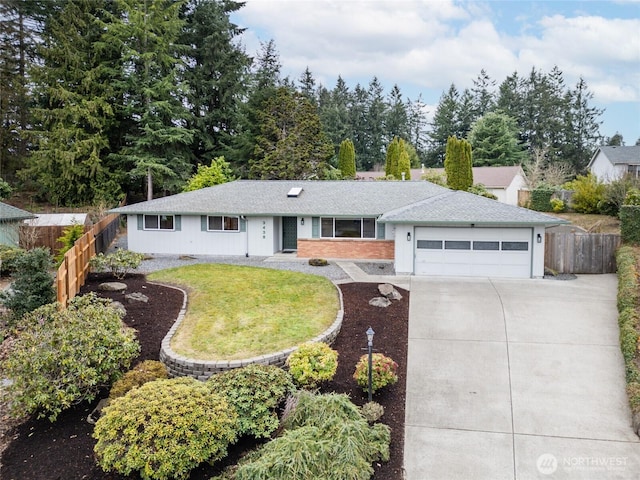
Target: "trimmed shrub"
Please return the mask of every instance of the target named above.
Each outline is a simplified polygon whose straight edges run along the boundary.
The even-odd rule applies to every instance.
[[[235,409],[238,415],[238,436],[249,434],[257,438],[270,436],[279,427],[279,421],[276,409],[294,388],[291,376],[281,368],[273,366],[253,365],[244,367],[211,376],[207,382],[207,386],[215,393],[224,396]]]
[[[552,196],[555,192],[555,189],[545,186],[541,186],[531,190],[530,201],[530,209],[533,210],[543,212],[549,212],[551,209],[551,203],[550,203]]]
[[[166,367],[162,362],[151,360],[147,360],[137,364],[133,369],[127,372],[118,380],[114,383],[110,391],[109,396],[110,400],[123,396],[131,390],[139,387],[148,382],[160,379],[168,379],[168,372]]]
[[[0,374],[14,381],[7,388],[14,415],[18,416],[35,413],[40,417],[48,416],[54,422],[59,413],[75,404],[88,400],[93,400],[100,389],[113,382],[139,353],[139,346],[133,329],[125,327],[117,310],[110,306],[110,302],[91,294],[74,298],[66,309],[59,309],[57,304],[46,305],[28,314],[22,319],[9,355],[0,366]]]
[[[611,183],[605,185],[605,188],[603,198],[598,206],[598,210],[602,214],[613,216],[618,216],[620,207],[624,204],[630,204],[625,201],[629,194],[633,195],[633,191],[638,192],[637,188],[640,187],[640,179],[628,174],[621,178],[613,180]]]
[[[308,342],[300,345],[287,359],[286,364],[295,383],[302,388],[314,389],[322,382],[331,380],[334,376],[336,372],[338,363],[338,352],[330,348],[327,344],[320,342]]]
[[[123,279],[133,270],[137,269],[144,259],[144,254],[134,252],[124,249],[119,249],[112,253],[105,255],[101,252],[90,260],[90,265],[91,269],[97,272],[110,271],[113,276],[118,279]]]
[[[623,204],[626,205],[631,205],[640,206],[640,188],[632,188],[626,193]]]
[[[634,309],[638,303],[638,284],[635,254],[633,248],[626,246],[621,246],[616,253],[616,261],[618,272],[617,308],[620,313],[627,309]]]
[[[384,414],[384,407],[376,402],[372,401],[368,402],[361,407],[361,411],[363,415],[369,423],[373,423],[379,420]]]
[[[41,306],[54,302],[56,298],[56,293],[54,287],[54,279],[50,272],[54,262],[47,248],[37,248],[16,257],[14,261],[14,269],[12,291],[0,293],[0,299],[8,309],[12,311],[13,318],[17,319]]]
[[[558,198],[551,198],[550,202],[551,210],[556,213],[560,213],[564,211],[565,209],[565,204],[563,200]]]
[[[16,270],[16,265],[15,263],[18,258],[25,253],[25,249],[10,246],[6,245],[0,245],[0,275],[8,275],[13,274]]]
[[[488,191],[484,184],[479,183],[471,186],[467,191],[474,194],[495,200],[497,200],[497,196]]]
[[[604,199],[605,189],[605,185],[601,182],[593,175],[590,173],[585,176],[578,175],[576,179],[565,184],[564,188],[573,192],[571,203],[571,208],[579,213],[598,213],[600,204]]]
[[[454,136],[450,136],[447,141],[445,155],[444,166],[447,179],[448,187],[454,190],[460,190],[467,191],[473,184],[472,157],[472,148],[470,143],[464,139],[459,139]]]
[[[398,365],[391,358],[379,353],[372,353],[372,394],[388,385],[395,384],[398,379],[397,371]],[[368,375],[369,371],[368,362],[368,354],[362,355],[356,366],[355,372],[353,376],[359,386],[366,392],[368,392]]]
[[[374,472],[372,462],[389,460],[390,429],[385,425],[377,424],[370,426],[359,410],[346,395],[315,395],[304,391],[299,393],[297,405],[287,421],[283,435],[268,443],[259,450],[247,456],[240,464],[235,475],[235,480],[267,480],[345,479],[360,480],[369,479]]]
[[[624,243],[639,244],[640,242],[640,206],[632,205],[624,205],[620,207],[619,216],[621,222],[620,226],[622,239]]]
[[[74,245],[77,240],[81,238],[84,234],[84,226],[78,223],[74,223],[63,230],[63,235],[56,240],[61,243],[62,243],[62,247],[58,250],[55,258],[55,262],[59,265],[61,264],[67,251],[71,249]]]
[[[343,178],[348,179],[355,179],[356,175],[356,170],[355,151],[353,142],[349,139],[346,139],[341,142],[338,155],[338,168],[341,172]]]
[[[447,186],[447,182],[446,175],[434,169],[428,169],[421,175],[421,180],[423,180],[445,187]]]
[[[632,382],[627,385],[627,392],[631,409],[633,413],[640,412],[640,383],[636,382]]]
[[[202,462],[213,462],[227,456],[228,445],[236,439],[237,427],[237,416],[235,410],[223,396],[213,394],[205,384],[192,378],[178,378],[150,382],[132,390],[124,396],[115,399],[104,409],[102,417],[96,422],[93,437],[98,440],[94,448],[100,467],[105,471],[128,475],[137,472],[142,479],[187,479],[190,471]]]

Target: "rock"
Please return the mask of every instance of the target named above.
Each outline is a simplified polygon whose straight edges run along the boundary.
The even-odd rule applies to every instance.
[[[312,258],[307,262],[312,266],[326,266],[328,265],[328,261],[326,259],[318,258]]]
[[[177,258],[180,260],[194,260],[197,258],[189,255],[181,255]]]
[[[388,307],[391,303],[391,302],[388,298],[384,297],[376,297],[372,299],[369,302],[370,305],[379,307],[384,308]]]
[[[402,295],[395,289],[393,285],[389,284],[378,284],[378,290],[380,294],[387,298],[391,300],[402,300]]]
[[[130,294],[125,295],[125,297],[130,304],[134,303],[135,302],[139,302],[148,303],[149,297],[139,292],[135,292]]]
[[[127,285],[125,283],[119,282],[107,282],[100,284],[98,288],[101,291],[113,291],[117,292],[119,291],[123,291],[127,289]]]
[[[93,410],[87,417],[87,422],[91,424],[95,424],[102,414],[102,410],[109,405],[110,401],[108,398],[105,398],[100,400],[96,407]]]
[[[122,303],[118,301],[113,301],[111,305],[114,308],[119,312],[121,313],[122,317],[126,316],[127,312],[126,313],[126,309]]]

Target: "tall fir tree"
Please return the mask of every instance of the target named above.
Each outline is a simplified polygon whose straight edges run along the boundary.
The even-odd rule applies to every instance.
[[[298,82],[300,86],[300,92],[304,95],[313,103],[317,106],[316,86],[316,82],[314,78],[312,73],[307,66],[305,70],[302,74]]]
[[[399,86],[395,84],[387,98],[387,109],[384,126],[385,126],[385,136],[387,140],[392,139],[397,136],[405,139],[409,139],[409,125],[407,107],[403,99]]]
[[[238,39],[244,30],[231,21],[230,16],[241,8],[243,4],[232,0],[191,0],[187,6],[185,16],[186,23],[180,42],[191,47],[183,53],[186,57],[184,79],[188,86],[187,102],[191,114],[187,126],[194,131],[194,140],[191,148],[194,161],[208,163],[213,159],[228,154],[235,136],[240,129],[239,110],[247,91],[247,78],[251,60],[239,44]]]
[[[448,187],[454,190],[460,190],[467,191],[473,184],[472,157],[471,144],[463,139],[459,139],[454,136],[450,136],[447,142],[444,166],[447,179],[447,183]]]
[[[79,0],[66,3],[62,11],[48,22],[42,36],[43,43],[40,52],[43,63],[32,70],[35,93],[40,107],[33,110],[37,130],[32,133],[36,149],[31,156],[29,167],[21,172],[24,178],[32,180],[43,196],[58,205],[74,206],[95,203],[102,200],[112,204],[121,194],[117,174],[104,166],[104,158],[107,153],[109,128],[114,116],[110,102],[113,95],[111,86],[114,70],[108,67],[121,53],[102,44],[102,30],[100,20],[104,7],[103,2],[96,0]]]
[[[457,123],[458,123],[459,93],[454,84],[451,84],[447,92],[443,93],[440,99],[433,118],[431,131],[429,132],[430,144],[430,148],[426,158],[426,165],[429,167],[440,167],[443,165],[447,143],[450,136],[455,135],[458,130]]]
[[[272,180],[297,179],[323,179],[327,174],[329,160],[333,154],[333,148],[329,140],[323,132],[317,110],[307,97],[286,87],[280,87],[276,92],[275,96],[267,100],[258,115],[260,129],[251,163],[250,176],[257,179]]]
[[[342,178],[354,180],[356,176],[356,168],[355,151],[353,143],[350,139],[346,139],[341,143],[338,158],[338,168],[341,172]]]
[[[367,130],[368,114],[368,93],[366,89],[357,83],[353,91],[350,113],[350,121],[353,131],[353,139],[356,157],[358,171],[369,171],[374,166],[370,159]]]
[[[365,169],[369,170],[378,165],[382,165],[384,157],[385,132],[384,125],[386,114],[386,105],[383,94],[383,88],[377,77],[374,77],[369,84],[367,92],[367,113],[364,133],[366,141],[366,148],[362,162]]]
[[[472,147],[472,158],[474,166],[492,166],[519,165],[525,160],[525,152],[519,143],[517,127],[515,120],[498,111],[488,113],[475,122],[467,138]]]
[[[340,75],[334,88],[330,91],[321,88],[321,94],[319,98],[319,114],[324,130],[332,142],[337,153],[343,138],[352,138],[353,134],[353,128],[350,117],[351,97],[351,92]]]
[[[189,148],[193,141],[194,131],[187,126],[190,118],[186,105],[186,87],[180,80],[184,65],[181,59],[181,46],[177,43],[185,22],[179,15],[184,2],[168,0],[118,0],[117,3],[123,14],[106,25],[105,41],[122,47],[125,76],[120,86],[123,92],[122,115],[128,119],[131,126],[120,151],[114,154],[115,158],[127,167],[129,175],[135,179],[146,179],[146,199],[154,197],[154,183],[158,183],[161,191],[168,193],[179,192],[192,172]]]
[[[471,92],[473,99],[473,117],[474,121],[482,117],[495,109],[495,95],[493,91],[496,84],[495,80],[492,80],[484,69],[481,69],[481,72],[473,82],[473,87],[471,88]]]

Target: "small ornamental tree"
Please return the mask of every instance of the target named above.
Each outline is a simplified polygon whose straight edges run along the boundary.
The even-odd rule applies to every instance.
[[[385,171],[385,176],[391,176],[397,179],[399,178],[398,173],[400,156],[403,151],[405,151],[404,144],[404,140],[395,136],[387,148],[386,156]]]
[[[212,463],[226,456],[228,447],[237,437],[237,417],[235,409],[223,396],[213,393],[204,383],[192,378],[185,377],[149,382],[112,401],[103,411],[103,415],[96,423],[93,435],[97,440],[94,450],[100,467],[107,472],[114,471],[123,475],[138,473],[143,480],[186,479],[193,468],[206,461]]]
[[[341,172],[343,179],[355,179],[356,173],[356,165],[354,143],[349,139],[342,141],[340,147],[338,157],[338,168]]]
[[[62,243],[62,247],[58,250],[55,259],[55,261],[58,265],[62,263],[66,252],[72,248],[77,240],[81,238],[84,234],[84,226],[79,223],[74,223],[63,230],[63,233],[61,237],[57,238],[58,242]]]
[[[56,297],[53,277],[50,272],[53,266],[53,260],[47,248],[37,248],[19,255],[13,262],[13,283],[10,291],[0,293],[0,299],[11,312],[14,319],[18,319],[25,314],[34,310],[41,306],[54,302]]]
[[[338,352],[332,349],[326,344],[322,342],[308,342],[300,345],[287,359],[286,363],[293,378],[296,384],[303,388],[314,389],[322,382],[331,380],[334,376],[336,372],[338,363]]]
[[[397,179],[402,181],[404,173],[404,180],[411,180],[411,166],[409,156],[406,150],[403,149],[399,155],[397,173]]]
[[[124,279],[128,273],[138,268],[144,259],[144,254],[130,251],[125,249],[119,249],[113,253],[105,255],[101,253],[90,259],[89,263],[92,270],[97,272],[110,271],[115,278]]]
[[[183,190],[185,192],[197,190],[204,188],[209,187],[228,182],[233,181],[234,177],[229,163],[225,161],[225,157],[221,156],[212,160],[210,166],[206,166],[198,164],[196,173],[189,179],[187,184]]]
[[[35,413],[40,417],[46,416],[54,422],[60,412],[80,402],[94,399],[100,389],[112,383],[139,353],[139,347],[134,330],[124,326],[119,311],[112,307],[109,301],[91,294],[74,298],[66,309],[59,309],[57,304],[45,305],[26,315],[22,319],[9,355],[0,365],[0,376],[13,380],[6,388],[14,416],[20,416]]]
[[[447,179],[448,187],[454,190],[460,190],[467,191],[473,184],[473,179],[471,147],[470,143],[463,139],[458,139],[454,136],[450,136],[447,142],[444,165]]]

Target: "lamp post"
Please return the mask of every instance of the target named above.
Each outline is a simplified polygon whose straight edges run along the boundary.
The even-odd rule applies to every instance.
[[[375,332],[370,326],[366,332],[368,344],[368,401],[371,402],[372,400],[372,359],[373,339]]]

